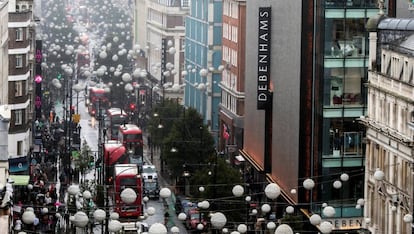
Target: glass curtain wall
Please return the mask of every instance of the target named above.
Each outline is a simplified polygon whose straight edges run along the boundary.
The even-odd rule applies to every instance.
[[[366,89],[363,84],[367,79],[368,43],[368,35],[365,29],[366,20],[373,15],[377,14],[378,10],[376,5],[377,1],[343,0],[325,0],[323,9],[324,17],[323,31],[324,35],[323,50],[323,70],[321,83],[323,87],[322,107],[323,111],[322,132],[322,149],[320,153],[322,170],[319,200],[336,208],[336,218],[359,217],[363,215],[363,209],[355,209],[355,204],[358,199],[364,197],[364,169],[365,147],[363,142],[364,132],[363,128],[357,123],[356,119],[365,114],[366,106]],[[338,190],[332,186],[333,182],[338,179],[342,173],[346,173],[350,176],[348,181],[342,183],[342,187]]]

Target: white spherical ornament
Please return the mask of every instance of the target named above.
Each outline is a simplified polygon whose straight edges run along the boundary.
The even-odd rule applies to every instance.
[[[349,180],[349,175],[347,173],[343,173],[343,175],[342,173],[340,177],[341,181],[345,182]]]
[[[240,233],[246,233],[247,231],[247,225],[245,224],[239,224],[237,227],[237,231]]]
[[[178,227],[176,226],[174,226],[170,228],[171,233],[179,233],[180,231]]]
[[[269,204],[263,204],[261,207],[261,209],[263,213],[267,213],[270,212],[271,208]]]
[[[383,171],[381,171],[378,167],[374,173],[374,179],[378,181],[382,181],[384,179],[385,175]]]
[[[223,213],[219,212],[215,212],[217,213],[212,214],[211,219],[211,224],[214,228],[219,229],[223,228],[225,225],[227,221],[226,217]]]
[[[285,210],[286,212],[286,213],[290,214],[294,213],[294,207],[292,206],[287,206]]]
[[[333,187],[336,189],[340,189],[342,186],[342,182],[338,180],[336,180],[335,182],[334,180]]]
[[[366,224],[370,224],[371,223],[371,219],[369,218],[365,218],[365,222]]]
[[[319,225],[321,223],[322,219],[320,215],[318,214],[313,214],[309,219],[311,224],[317,226],[315,225]]]
[[[322,203],[322,208],[324,208],[328,206],[328,204],[326,203]]]
[[[123,190],[120,195],[122,201],[127,204],[131,204],[135,202],[137,198],[137,194],[136,193],[133,189],[129,188],[127,188]]]
[[[365,204],[365,200],[362,198],[361,198],[357,200],[357,204],[361,206],[363,206]]]
[[[246,196],[245,199],[246,202],[250,202],[251,200],[251,196]]]
[[[275,222],[271,221],[266,224],[266,228],[269,230],[272,230],[276,228],[276,226]]]
[[[336,212],[335,213],[335,209],[331,206],[326,206],[323,210],[324,217],[325,216],[329,218],[334,217]]]
[[[148,215],[151,216],[155,214],[155,208],[153,207],[148,207],[147,210]]]
[[[235,185],[232,190],[233,195],[237,197],[241,197],[242,196],[244,192],[244,188],[240,185]]]
[[[273,183],[271,183],[266,186],[264,191],[267,198],[272,199],[272,200],[277,198],[281,193],[281,189],[280,188],[277,184]]]
[[[156,234],[167,234],[167,229],[164,224],[159,223],[155,223],[151,225],[148,231],[149,233]]]
[[[181,221],[185,221],[187,217],[187,215],[186,214],[182,212],[183,213],[179,213],[177,218]]]
[[[197,230],[203,230],[204,229],[204,225],[200,223],[198,224],[197,225]]]
[[[253,215],[257,215],[258,212],[257,209],[252,209],[251,214]]]
[[[293,230],[292,229],[289,225],[285,224],[282,224],[278,226],[275,231],[275,234],[293,234]]]
[[[163,198],[167,198],[171,196],[171,190],[168,188],[162,188],[159,193],[161,194],[159,195]]]
[[[200,192],[204,192],[205,190],[206,189],[202,186],[200,186],[199,189]]]
[[[297,192],[297,190],[295,189],[291,189],[290,192],[292,194],[296,194]]]
[[[413,216],[410,214],[406,214],[405,216],[404,214],[403,221],[406,223],[412,223],[413,220]]]
[[[304,180],[303,185],[305,189],[310,190],[314,188],[315,184],[315,183],[312,179],[308,178],[309,179]]]
[[[325,221],[321,223],[319,227],[320,231],[322,232],[320,233],[327,234],[332,232],[333,226],[330,222],[326,221]]]

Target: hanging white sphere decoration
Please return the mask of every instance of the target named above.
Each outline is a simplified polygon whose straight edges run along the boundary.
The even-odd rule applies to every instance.
[[[152,207],[148,207],[147,210],[148,215],[151,216],[155,214],[155,208],[151,206]]]
[[[336,189],[340,189],[342,186],[342,182],[338,180],[336,180],[335,182],[334,180],[333,187]]]
[[[343,173],[342,175],[341,173],[340,179],[344,182],[348,181],[349,179],[349,175],[347,173]]]
[[[403,221],[406,223],[412,223],[413,220],[413,216],[410,214],[406,214],[405,216],[404,214]]]
[[[357,201],[357,204],[361,206],[363,206],[365,204],[365,200],[363,198],[359,198]]]
[[[312,179],[308,178],[309,179],[304,180],[303,185],[305,189],[310,190],[314,188],[315,184],[315,183]]]
[[[335,213],[335,209],[331,206],[325,206],[327,207],[323,208],[323,212],[324,216],[328,217],[329,218],[334,217],[336,212]]]
[[[232,190],[233,195],[236,197],[240,197],[242,196],[244,192],[244,188],[240,185],[235,185]]]
[[[287,206],[285,210],[286,212],[286,213],[290,214],[294,213],[294,207],[292,206]]]
[[[321,223],[322,219],[320,215],[318,214],[313,214],[309,219],[311,224],[317,226],[315,225],[319,225]]]
[[[291,189],[290,193],[292,194],[296,194],[297,192],[297,190],[295,189]]]
[[[293,234],[293,230],[292,229],[289,225],[285,224],[282,224],[278,226],[275,231],[275,234]]]
[[[227,221],[226,217],[223,213],[219,212],[215,212],[217,213],[213,213],[211,217],[211,224],[214,228],[219,229],[223,228],[225,225]]]
[[[383,171],[381,171],[378,167],[374,173],[374,179],[378,181],[382,181],[384,179],[385,175]]]
[[[266,228],[269,230],[272,230],[276,228],[276,226],[275,222],[271,221],[266,224]]]
[[[320,224],[319,228],[321,232],[321,233],[326,234],[328,234],[332,232],[333,226],[330,222],[326,221],[324,221]]]
[[[240,233],[246,233],[247,231],[247,225],[245,224],[239,224],[237,227],[237,231]]]
[[[271,183],[266,186],[264,191],[267,198],[274,200],[275,199],[281,194],[281,190],[279,186],[278,185],[274,183]]]
[[[261,209],[263,213],[267,213],[270,212],[271,208],[269,204],[263,204],[261,207]]]

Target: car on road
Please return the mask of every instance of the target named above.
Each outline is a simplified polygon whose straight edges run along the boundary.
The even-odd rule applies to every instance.
[[[198,209],[197,208],[193,208],[188,211],[187,216],[186,224],[186,228],[190,230],[196,230],[199,223],[203,224],[204,229],[208,228],[207,227],[207,222],[205,218],[204,217],[204,213],[200,213]]]

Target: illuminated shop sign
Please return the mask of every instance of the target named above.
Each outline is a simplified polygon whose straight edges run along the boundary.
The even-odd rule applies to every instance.
[[[325,220],[329,222],[333,225],[333,229],[336,230],[343,230],[358,229],[362,227],[363,219],[361,218],[344,218],[340,219],[331,219]]]
[[[271,97],[269,90],[270,73],[271,43],[271,7],[259,7],[258,22],[258,62],[257,85],[257,109],[266,109],[268,108]]]

